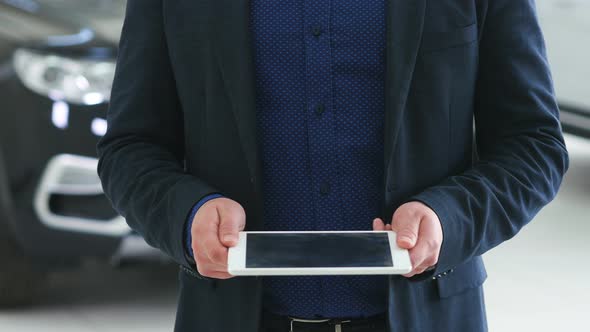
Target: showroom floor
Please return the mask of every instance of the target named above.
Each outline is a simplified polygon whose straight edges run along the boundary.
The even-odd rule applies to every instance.
[[[584,319],[590,312],[590,287],[586,279],[590,273],[590,264],[587,256],[590,252],[590,243],[587,239],[590,232],[590,141],[568,136],[567,141],[571,156],[571,166],[561,191],[556,200],[547,207],[514,239],[489,252],[485,258],[489,276],[485,284],[490,330],[506,332],[515,331],[579,331]],[[176,268],[170,265],[148,264],[115,269],[98,265],[87,266],[79,271],[52,275],[49,287],[40,299],[39,304],[30,309],[0,312],[0,331],[88,332],[143,331],[171,331],[173,327],[177,289]]]

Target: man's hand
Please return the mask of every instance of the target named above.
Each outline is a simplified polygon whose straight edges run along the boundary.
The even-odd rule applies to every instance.
[[[410,273],[403,275],[409,277],[422,273],[427,269],[437,263],[443,239],[442,227],[439,219],[435,212],[421,202],[414,201],[402,205],[397,209],[393,215],[391,224],[385,225],[380,218],[376,218],[373,222],[373,230],[392,230],[396,232],[397,236],[397,245],[402,248],[409,250],[410,258],[412,263],[413,269]]]
[[[226,279],[234,277],[227,272],[228,248],[237,245],[238,241],[238,233],[244,229],[246,218],[244,209],[240,204],[228,198],[223,197],[213,199],[208,201],[199,208],[194,218],[191,231],[192,239],[192,247],[197,269],[200,274],[206,277],[221,279]]]

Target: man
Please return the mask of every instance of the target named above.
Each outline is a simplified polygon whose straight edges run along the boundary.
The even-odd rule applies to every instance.
[[[516,234],[555,195],[568,164],[543,41],[532,0],[348,0],[342,1],[270,0],[129,0],[108,118],[109,130],[99,143],[99,172],[108,198],[134,229],[180,264],[180,293],[176,331],[483,331],[487,329],[482,287],[486,274],[480,255]],[[236,243],[239,230],[370,229],[395,229],[399,245],[409,249],[414,270],[405,276],[259,277],[231,277],[227,272],[227,250]]]

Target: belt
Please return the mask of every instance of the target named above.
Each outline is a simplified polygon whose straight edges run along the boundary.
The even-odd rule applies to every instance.
[[[278,315],[265,311],[263,314],[263,326],[267,327],[269,330],[280,331],[298,332],[303,331],[311,331],[318,332],[322,331],[331,332],[354,331],[371,331],[386,330],[387,322],[385,313],[380,314],[364,318],[348,319],[304,319],[295,317]]]

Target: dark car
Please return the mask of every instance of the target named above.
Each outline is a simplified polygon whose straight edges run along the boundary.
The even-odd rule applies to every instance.
[[[41,285],[46,272],[56,267],[73,266],[87,258],[118,260],[120,257],[149,250],[143,240],[132,232],[123,218],[114,211],[103,193],[96,171],[97,162],[95,148],[97,140],[106,130],[106,113],[114,72],[118,41],[125,8],[125,0],[0,0],[0,305],[8,306],[30,302],[36,290]]]

